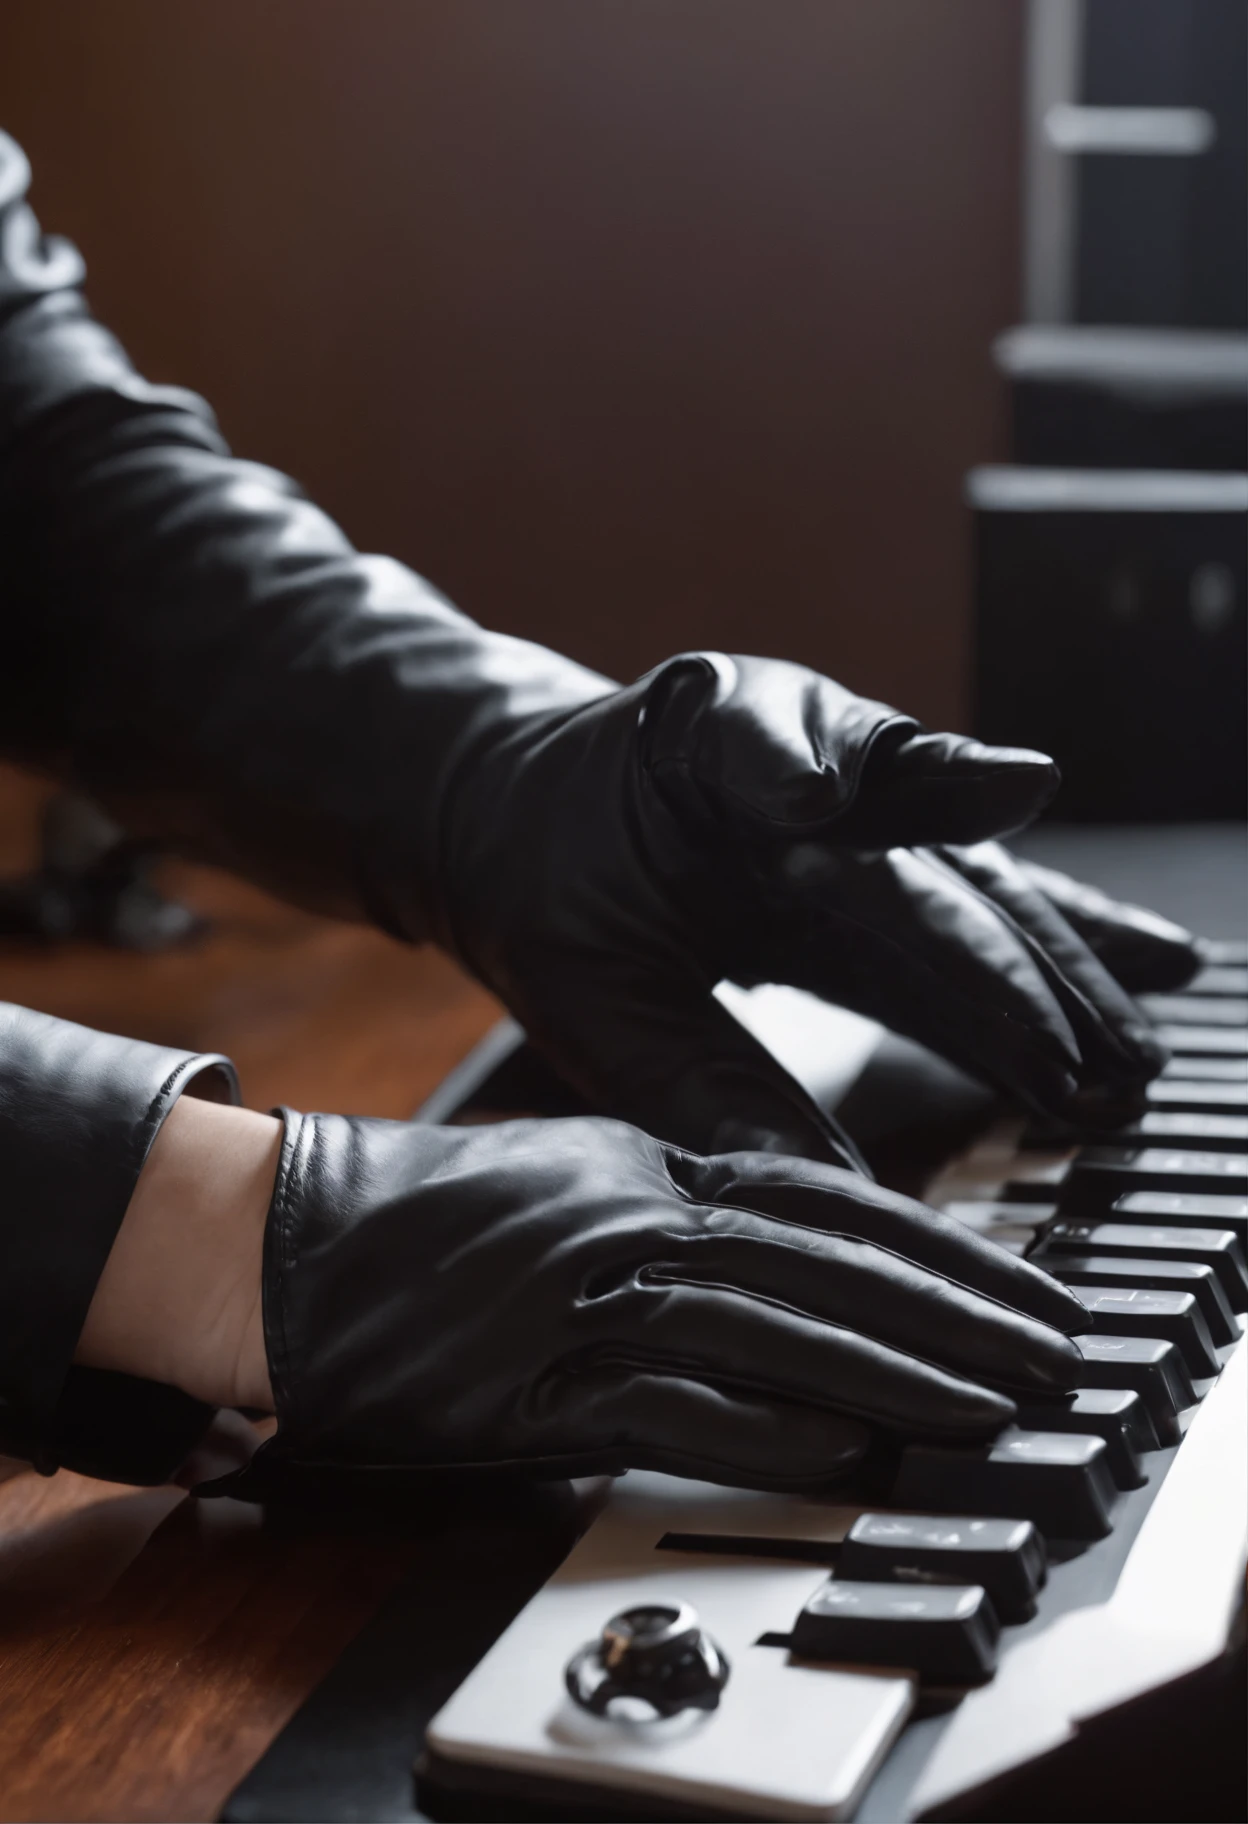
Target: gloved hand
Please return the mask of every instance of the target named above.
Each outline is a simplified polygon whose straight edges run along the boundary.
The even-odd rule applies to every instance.
[[[505,999],[553,1065],[594,1105],[702,1152],[752,1144],[835,1160],[850,1156],[810,1101],[711,997],[721,977],[807,985],[871,1012],[1037,1107],[1065,1115],[1080,1092],[1131,1093],[1160,1061],[1126,1001],[1050,907],[1067,910],[1108,964],[1139,980],[1119,914],[1025,892],[1011,864],[906,851],[929,844],[976,844],[1025,824],[1055,788],[1056,770],[1041,757],[922,732],[914,722],[794,665],[712,654],[678,657],[624,691],[556,654],[479,628],[398,563],[362,554],[281,475],[232,458],[201,400],[142,380],[81,299],[82,262],[67,243],[43,237],[25,199],[29,170],[17,146],[0,134],[0,355],[6,459],[0,477],[7,645],[0,681],[0,749],[60,775],[107,806],[131,835],[169,840],[321,910],[370,918],[409,940],[435,934]]]
[[[959,1440],[991,1436],[1014,1415],[1004,1388],[1052,1393],[1072,1386],[1080,1359],[1062,1332],[1086,1327],[1085,1310],[1063,1287],[949,1219],[836,1168],[747,1154],[703,1159],[662,1144],[624,1124],[595,1117],[458,1129],[290,1113],[265,1240],[264,1327],[279,1430],[246,1470],[200,1491],[264,1497],[342,1475],[370,1487],[450,1467],[574,1474],[647,1466],[741,1485],[799,1487],[833,1480],[863,1453],[871,1427]]]
[[[1185,986],[1200,969],[1202,961],[1199,945],[1189,932],[1152,911],[1112,899],[1095,887],[1073,880],[1061,872],[1030,862],[1019,862],[1023,875],[1051,902],[1124,989],[1132,994],[1172,992]]]
[[[915,722],[790,663],[698,653],[673,659],[629,689],[514,719],[460,771],[445,797],[435,929],[510,1007],[535,1045],[591,1104],[699,1152],[755,1147],[835,1161],[847,1157],[828,1121],[711,995],[718,980],[787,982],[873,1017],[1036,1109],[1074,1117],[1086,1098],[1131,1101],[1164,1057],[1122,989],[1022,868],[984,838],[1022,826],[1056,789],[1056,769],[1044,756],[922,731]]]

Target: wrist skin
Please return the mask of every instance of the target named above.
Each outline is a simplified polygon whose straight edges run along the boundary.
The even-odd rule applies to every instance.
[[[184,1095],[174,1104],[152,1146],[93,1297],[74,1358],[78,1363],[164,1382],[211,1404],[273,1410],[262,1323],[261,1286],[264,1232],[281,1150],[283,1124],[273,1117]]]

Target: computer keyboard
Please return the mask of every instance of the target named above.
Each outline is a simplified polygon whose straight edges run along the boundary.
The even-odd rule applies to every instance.
[[[512,1802],[562,1815],[893,1820],[936,1813],[1067,1742],[1079,1728],[1220,1659],[1241,1615],[1248,1534],[1245,1506],[1248,1112],[1248,958],[1240,948],[1210,946],[1209,966],[1182,996],[1150,996],[1145,1008],[1175,1055],[1135,1123],[1076,1141],[1060,1127],[1002,1121],[928,1183],[927,1199],[1068,1283],[1090,1312],[1080,1389],[1065,1399],[1027,1403],[997,1440],[975,1448],[914,1445],[869,1463],[857,1483],[826,1500],[750,1493],[635,1471],[600,1490],[600,1512],[558,1572],[523,1610],[431,1724],[422,1771],[423,1802],[432,1815]],[[660,1715],[653,1692],[684,1689],[706,1663],[727,1669],[720,1689]],[[566,1671],[579,1654],[607,1693],[598,1714]]]

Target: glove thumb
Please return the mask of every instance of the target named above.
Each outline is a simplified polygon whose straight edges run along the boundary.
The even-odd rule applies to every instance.
[[[1031,751],[988,747],[961,736],[925,733],[915,721],[794,663],[697,652],[668,661],[645,681],[640,723],[644,770],[678,811],[692,811],[760,836],[817,836],[856,847],[885,848],[942,842],[965,844],[1017,829],[1034,817],[1055,791],[1059,776],[1053,761]]]
[[[915,847],[941,843],[967,845],[1015,831],[1029,823],[1053,797],[1061,780],[1057,765],[1047,756],[1030,750],[990,746],[957,734],[918,731],[897,736],[887,729],[867,756],[854,800],[837,825],[835,840],[861,848]]]

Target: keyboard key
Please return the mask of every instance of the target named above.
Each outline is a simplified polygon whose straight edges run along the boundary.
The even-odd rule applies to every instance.
[[[1184,993],[1190,996],[1248,996],[1248,968],[1213,964],[1203,969],[1185,989]]]
[[[1215,1349],[1240,1340],[1240,1330],[1217,1275],[1209,1265],[1190,1261],[1149,1259],[1137,1256],[1108,1256],[1051,1253],[1047,1251],[1032,1258],[1056,1279],[1076,1289],[1088,1286],[1141,1288],[1189,1294],[1195,1299]]]
[[[996,1665],[1001,1625],[982,1586],[899,1587],[896,1583],[848,1582],[833,1577],[808,1600],[792,1629],[791,1652],[800,1658],[914,1669],[922,1680],[941,1685],[965,1686],[983,1683],[991,1677]]]
[[[838,1575],[855,1581],[980,1585],[987,1591],[999,1618],[1010,1623],[1028,1619],[1034,1612],[1036,1595],[1047,1579],[1047,1555],[1042,1537],[1029,1520],[891,1513],[860,1514],[841,1546],[837,1561]]]
[[[1248,1311],[1248,1263],[1233,1229],[1179,1229],[1146,1222],[1055,1222],[1032,1258],[1047,1271],[1055,1271],[1048,1260],[1066,1255],[1098,1255],[1099,1259],[1164,1260],[1192,1260],[1213,1270],[1231,1311]]]
[[[1161,1075],[1163,1079],[1173,1079],[1238,1082],[1248,1084],[1248,1059],[1221,1057],[1172,1057],[1164,1066]]]
[[[1121,1284],[1112,1286],[1075,1286],[1070,1287],[1088,1311],[1094,1333],[1105,1335],[1150,1337],[1173,1341],[1193,1379],[1216,1376],[1221,1366],[1198,1303],[1191,1293],[1148,1289]]]
[[[1181,1439],[1180,1414],[1195,1403],[1196,1396],[1182,1358],[1174,1344],[1163,1339],[1086,1334],[1072,1339],[1084,1359],[1079,1379],[1087,1386],[1102,1388],[1128,1388],[1138,1393],[1152,1422],[1161,1445],[1176,1445]]]
[[[1248,1249],[1248,1197],[1211,1194],[1188,1194],[1160,1191],[1134,1191],[1119,1196],[1112,1205],[1112,1216],[1122,1220],[1160,1221],[1174,1227],[1214,1227],[1230,1229],[1236,1234],[1242,1248]]]
[[[1199,948],[1207,966],[1248,967],[1248,943],[1241,940],[1221,940],[1201,939]]]
[[[1156,1261],[1193,1261],[1213,1268],[1232,1312],[1248,1311],[1248,1264],[1236,1234],[1229,1229],[1172,1227],[1128,1222],[1111,1223],[1058,1221],[1046,1232],[1042,1248],[1033,1255],[1037,1264],[1048,1266],[1049,1257],[1067,1254],[1090,1254],[1106,1257],[1125,1256]]]
[[[1189,1109],[1210,1114],[1248,1111],[1248,1081],[1228,1082],[1171,1079],[1163,1076],[1146,1085],[1145,1096],[1151,1108],[1179,1112]]]
[[[1248,1159],[1240,1154],[1155,1147],[1132,1148],[1089,1146],[1079,1154],[1062,1185],[1059,1200],[1064,1213],[1105,1208],[1114,1197],[1133,1190],[1157,1190],[1201,1194],[1248,1195]]]
[[[1224,1057],[1239,1058],[1248,1057],[1248,1029],[1219,1027],[1208,1023],[1197,1025],[1164,1023],[1155,1028],[1157,1039],[1176,1057]]]
[[[1201,997],[1183,994],[1147,994],[1139,997],[1138,1003],[1149,1019],[1158,1023],[1169,1022],[1182,1025],[1241,1027],[1248,1026],[1248,999],[1232,996],[1215,996]]]
[[[1110,1512],[1115,1492],[1104,1442],[1100,1437],[1029,1431],[1010,1425],[989,1445],[956,1448],[913,1445],[905,1448],[891,1498],[900,1507],[951,1513],[981,1513],[987,1516],[1029,1518],[1046,1536],[1087,1539],[1103,1537],[1111,1530]]]
[[[1024,1131],[1020,1145],[1027,1150],[1048,1150],[1065,1145],[1094,1144],[1129,1146],[1163,1145],[1188,1150],[1210,1150],[1248,1152],[1248,1116],[1223,1111],[1210,1113],[1188,1110],[1150,1110],[1127,1122],[1089,1128],[1045,1121],[1033,1123]]]
[[[1159,1442],[1149,1414],[1138,1394],[1128,1389],[1080,1389],[1057,1400],[1019,1405],[1018,1422],[1024,1429],[1057,1431],[1098,1436],[1105,1441],[1110,1469],[1117,1487],[1125,1490],[1141,1486],[1148,1479],[1141,1461],[1142,1452],[1158,1448]]]

